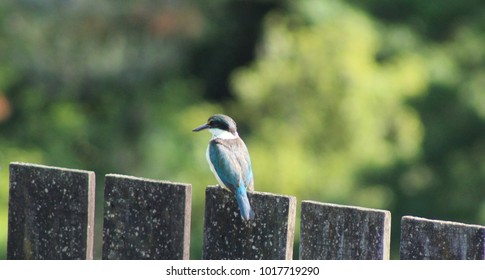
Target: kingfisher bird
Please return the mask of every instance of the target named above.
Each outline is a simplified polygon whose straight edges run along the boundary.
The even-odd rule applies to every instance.
[[[236,124],[234,120],[227,115],[217,114],[210,117],[206,123],[192,130],[194,133],[208,128],[212,135],[207,148],[206,155],[210,168],[220,185],[227,188],[234,193],[240,212],[241,216],[244,221],[252,220],[254,217],[254,213],[251,207],[247,194],[247,190],[254,190],[254,181],[250,158],[247,147],[238,134]]]

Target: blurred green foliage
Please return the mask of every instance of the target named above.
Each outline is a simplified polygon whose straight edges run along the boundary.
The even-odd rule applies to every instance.
[[[97,174],[97,209],[95,255],[100,256],[102,226],[104,173],[115,173],[193,183],[191,258],[201,258],[204,187],[216,183],[205,161],[205,150],[210,135],[194,134],[190,131],[214,113],[226,113],[235,119],[252,156],[256,190],[295,195],[300,201],[305,199],[388,209],[393,213],[393,256],[397,257],[399,218],[406,214],[472,223],[485,224],[485,97],[485,5],[473,0],[430,6],[421,1],[313,1],[233,1],[229,0],[195,1],[60,1],[7,0],[0,3],[0,238],[0,258],[5,258],[6,250],[9,162],[21,161],[92,170]]]
[[[382,64],[375,59],[384,38],[378,34],[377,29],[365,15],[342,5],[315,4],[310,7],[305,7],[294,17],[287,17],[276,14],[268,16],[265,26],[265,39],[261,46],[261,55],[253,65],[236,72],[233,79],[239,103],[244,112],[239,113],[252,129],[250,144],[255,167],[264,166],[262,174],[255,173],[261,187],[276,185],[281,192],[295,194],[301,198],[322,197],[332,200],[369,204],[375,207],[389,207],[389,192],[380,186],[372,186],[372,191],[362,188],[357,175],[364,168],[381,169],[399,160],[408,161],[416,158],[419,153],[422,136],[422,127],[416,112],[404,103],[407,98],[423,93],[426,85],[425,68],[422,59],[412,53],[402,52]],[[315,13],[316,8],[324,13]]]

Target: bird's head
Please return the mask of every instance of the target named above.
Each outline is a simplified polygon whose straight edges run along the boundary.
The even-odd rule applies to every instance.
[[[214,138],[225,138],[229,139],[238,137],[237,129],[236,124],[234,120],[228,116],[221,114],[217,114],[210,117],[206,123],[192,130],[193,132],[197,132],[205,129],[209,129],[212,134]]]

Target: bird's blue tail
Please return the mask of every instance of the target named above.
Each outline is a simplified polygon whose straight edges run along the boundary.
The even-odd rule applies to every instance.
[[[244,187],[239,187],[236,192],[235,196],[239,207],[241,216],[243,220],[247,221],[248,220],[252,220],[254,217],[254,213],[250,205],[246,190]]]

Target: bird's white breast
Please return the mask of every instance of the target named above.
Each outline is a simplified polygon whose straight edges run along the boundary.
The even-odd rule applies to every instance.
[[[212,139],[218,138],[219,139],[224,139],[228,140],[230,139],[234,139],[238,138],[237,131],[235,135],[228,131],[219,129],[217,128],[211,128],[209,129],[212,134]]]

